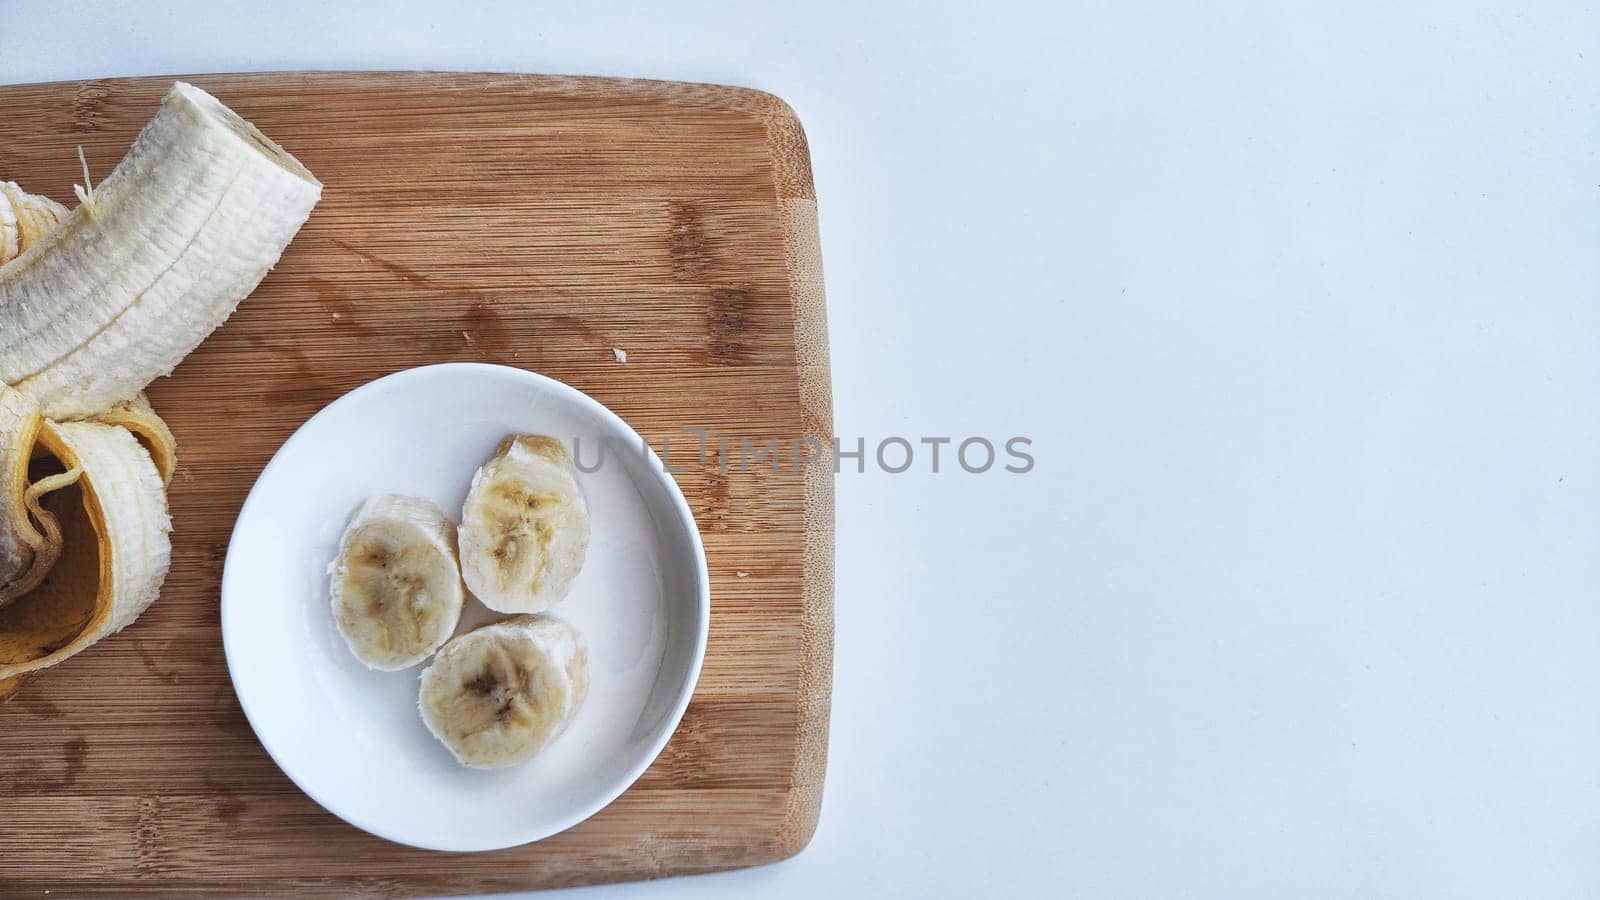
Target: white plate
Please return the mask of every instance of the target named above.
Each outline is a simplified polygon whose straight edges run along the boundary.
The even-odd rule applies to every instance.
[[[640,435],[598,402],[561,382],[510,367],[448,363],[403,371],[355,389],[311,418],[277,452],[246,499],[232,535],[222,581],[222,633],[232,682],[253,729],[280,768],[311,797],[340,818],[379,837],[423,848],[458,851],[499,849],[537,840],[571,827],[602,809],[633,783],[662,749],[684,712],[701,667],[709,621],[709,583],[702,544],[686,501],[655,453],[642,452]],[[576,626],[589,641],[591,685],[587,701],[567,731],[527,765],[490,772],[463,769],[427,730],[417,712],[419,666],[401,672],[371,672],[352,656],[333,625],[326,570],[350,513],[369,494],[392,492],[423,496],[458,518],[473,473],[509,432],[550,434],[575,445],[580,466],[594,467],[601,444],[609,445],[598,471],[578,474],[590,508],[592,533],[585,564],[568,597],[549,611]],[[498,617],[470,598],[460,631]]]

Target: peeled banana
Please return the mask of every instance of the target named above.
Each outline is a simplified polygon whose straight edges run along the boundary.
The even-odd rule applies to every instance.
[[[382,494],[368,499],[358,508],[341,539],[339,555],[329,567],[333,613],[338,628],[354,655],[371,668],[389,671],[407,668],[423,661],[445,643],[457,626],[464,602],[464,592],[456,556],[456,528],[436,505],[420,498]]]
[[[47,418],[85,418],[132,398],[156,377],[167,374],[226,318],[272,267],[320,197],[321,185],[302,164],[209,94],[178,81],[117,168],[76,209],[0,270],[0,380],[37,400]]]
[[[156,598],[171,560],[165,491],[177,466],[173,435],[140,392],[151,380],[170,371],[234,310],[273,266],[320,196],[321,185],[304,166],[209,94],[179,81],[121,162],[99,187],[79,189],[80,205],[70,212],[50,198],[28,194],[13,182],[0,182],[0,700],[14,692],[26,674],[56,664],[130,623]]]
[[[566,448],[554,438],[538,435],[511,435],[502,440],[494,453],[475,474],[463,508],[460,535],[462,573],[469,591],[489,608],[504,613],[528,613],[543,611],[566,596],[583,563],[589,536],[588,509]]]
[[[553,617],[524,615],[487,625],[449,641],[422,674],[419,705],[424,723],[464,766],[481,769],[500,768],[528,761],[566,728],[585,700],[588,690],[587,649],[580,635],[566,623]]]

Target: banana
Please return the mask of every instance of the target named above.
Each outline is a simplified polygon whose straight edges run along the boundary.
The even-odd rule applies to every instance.
[[[88,418],[134,396],[156,377],[167,374],[229,315],[275,264],[320,197],[321,185],[303,165],[208,93],[178,81],[116,169],[53,229],[36,236],[41,216],[30,203],[24,217],[9,186],[6,190],[13,230],[28,247],[0,269],[0,381],[36,399],[49,419]]]
[[[475,472],[462,514],[460,544],[463,576],[469,591],[489,608],[504,613],[530,613],[543,611],[566,595],[583,564],[589,536],[588,509],[565,446],[553,438],[536,435],[511,435],[503,439],[493,455]]]
[[[15,689],[15,678],[57,664],[131,623],[155,600],[170,564],[170,523],[160,477],[146,449],[123,427],[92,422],[45,422],[40,429],[32,453],[36,474],[59,472],[81,471],[76,481],[33,500],[29,508],[58,528],[60,555],[43,583],[0,609],[0,696]]]
[[[481,627],[448,642],[429,667],[422,671],[419,706],[425,724],[464,766],[481,769],[501,768],[528,761],[566,728],[583,704],[588,692],[587,649],[581,636],[565,622],[550,616],[520,616]]]
[[[128,625],[156,599],[171,561],[170,524],[164,491],[177,467],[174,436],[140,392],[151,380],[170,371],[235,309],[272,267],[320,197],[321,185],[303,165],[207,93],[178,81],[123,160],[98,188],[80,187],[74,211],[10,182],[0,182],[0,701],[11,695],[29,673],[54,665]]]
[[[341,539],[339,555],[328,567],[333,614],[338,628],[353,654],[372,669],[391,671],[412,667],[434,653],[454,632],[464,605],[464,593],[456,553],[456,528],[438,507],[423,499],[397,495],[380,495],[368,499],[355,512]]]

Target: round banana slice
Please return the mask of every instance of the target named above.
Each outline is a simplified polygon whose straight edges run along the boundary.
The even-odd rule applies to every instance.
[[[569,725],[588,694],[587,649],[582,638],[571,626],[551,616],[520,616],[478,628],[448,642],[421,676],[420,711],[425,724],[464,766],[481,769],[503,768],[530,760]]]
[[[553,438],[536,435],[512,435],[505,438],[487,462],[475,473],[462,515],[461,536],[462,571],[468,589],[489,608],[504,613],[530,613],[542,611],[565,597],[583,564],[589,536],[588,509],[565,446]]]
[[[436,505],[419,498],[396,495],[380,495],[368,499],[358,508],[341,539],[339,556],[329,565],[333,614],[339,630],[354,655],[371,668],[386,671],[402,670],[423,661],[446,642],[457,626],[465,600],[456,552],[456,528]]]

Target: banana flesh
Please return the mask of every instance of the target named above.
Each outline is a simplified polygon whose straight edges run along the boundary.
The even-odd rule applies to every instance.
[[[555,617],[523,615],[478,628],[448,642],[421,676],[419,708],[426,725],[463,766],[493,770],[521,763],[531,759],[570,724],[588,693],[587,649],[579,633]]]
[[[86,418],[132,398],[154,378],[168,373],[228,316],[276,262],[319,198],[322,186],[298,161],[204,91],[179,81],[121,162],[78,208],[0,269],[0,380],[35,398],[49,419]]]
[[[469,591],[489,608],[504,613],[538,613],[565,597],[584,562],[589,534],[588,509],[565,446],[553,438],[536,435],[511,435],[504,439],[487,462],[475,473],[462,513],[460,545],[463,576]]]
[[[456,630],[465,596],[456,555],[456,527],[437,506],[420,498],[382,494],[368,499],[359,507],[341,538],[339,555],[329,567],[332,606],[336,625],[355,656],[371,668],[390,672],[418,664],[437,651]]]

